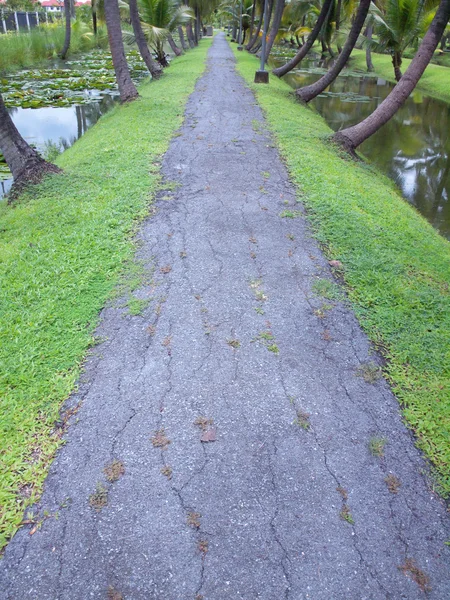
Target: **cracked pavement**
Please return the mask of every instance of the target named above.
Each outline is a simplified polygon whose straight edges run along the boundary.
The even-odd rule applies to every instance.
[[[119,302],[104,309],[98,333],[105,340],[93,350],[69,407],[82,402],[47,478],[44,494],[33,514],[48,516],[33,536],[25,525],[11,541],[0,564],[0,598],[17,600],[94,599],[219,600],[223,599],[302,600],[450,598],[448,524],[444,503],[431,490],[423,474],[425,465],[401,419],[400,408],[384,379],[369,383],[357,374],[365,364],[379,361],[346,303],[327,300],[314,293],[314,281],[333,276],[311,233],[255,98],[235,71],[234,58],[223,34],[217,35],[210,51],[208,67],[187,104],[185,121],[164,158],[162,167],[167,186],[140,232],[138,257],[146,264],[151,280],[137,291],[138,298],[150,301],[142,315],[131,316]],[[122,460],[126,472],[117,482],[109,484],[102,469],[113,460]],[[99,481],[108,491],[107,505],[97,512],[88,502]],[[216,441],[202,443],[198,417],[214,420]],[[401,568],[409,558],[429,579],[423,591],[410,572]],[[372,456],[368,445],[373,437],[385,439],[384,457]],[[401,484],[396,494],[390,492],[384,478],[394,474]],[[295,218],[279,216],[285,211],[295,211]]]

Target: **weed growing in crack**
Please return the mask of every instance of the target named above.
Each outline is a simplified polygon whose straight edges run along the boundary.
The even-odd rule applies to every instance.
[[[117,590],[116,590],[114,586],[109,586],[108,588],[107,595],[107,599],[110,600],[123,600],[123,595]]]
[[[233,348],[234,349],[238,349],[241,345],[240,341],[238,339],[232,338],[234,339],[227,339],[227,344]]]
[[[161,448],[162,450],[166,450],[168,446],[171,442],[167,437],[163,428],[157,431],[156,431],[154,435],[151,439],[153,447],[157,448]]]
[[[281,212],[279,216],[282,218],[296,218],[302,216],[302,212],[297,210],[285,210]]]
[[[186,259],[187,255],[186,251],[181,251],[179,254],[180,258],[184,259],[185,257]]]
[[[163,346],[167,347],[170,346],[172,338],[172,337],[173,336],[169,335],[165,337],[162,342],[161,342]]]
[[[103,471],[107,480],[111,483],[113,483],[117,481],[123,476],[125,472],[124,463],[118,460],[113,460],[110,464],[106,465]]]
[[[172,477],[172,473],[173,474],[172,468],[168,465],[167,465],[160,469],[161,474],[163,474],[169,481]]]
[[[397,494],[399,489],[401,486],[401,482],[395,475],[391,474],[390,474],[386,476],[385,481],[387,485],[389,492],[393,494]]]
[[[345,502],[348,498],[348,493],[346,489],[339,485],[336,489],[339,493]]]
[[[349,508],[347,504],[344,504],[340,512],[340,518],[353,525],[354,521]]]
[[[108,492],[106,488],[99,482],[96,486],[96,491],[89,496],[89,503],[92,508],[99,512],[103,508],[107,505],[108,501]]]
[[[200,522],[201,514],[194,512],[188,512],[187,518],[187,522],[188,526],[198,529],[200,528]]]
[[[252,259],[256,259],[256,253],[254,252],[250,252],[250,256]]]
[[[150,336],[154,336],[156,332],[156,327],[153,325],[149,325],[147,328],[147,332]]]
[[[264,179],[266,179],[270,178],[270,173],[268,171],[264,171],[260,173],[262,174],[260,175],[262,175]]]
[[[398,567],[404,574],[411,577],[418,585],[422,592],[427,592],[431,590],[429,577],[426,574],[426,573],[419,568],[413,559],[409,558],[405,560],[404,564]]]
[[[274,343],[267,346],[267,350],[275,354],[279,354],[279,348],[276,343]]]
[[[380,458],[384,456],[384,451],[387,441],[385,438],[373,437],[369,441],[369,449],[372,455],[376,457]]]
[[[323,319],[328,314],[326,313],[334,307],[331,304],[323,303],[321,307],[317,309],[314,310],[314,315],[321,319]]]
[[[198,550],[205,556],[208,551],[209,544],[208,540],[200,540],[198,543]]]
[[[322,339],[326,341],[331,341],[332,339],[331,335],[328,329],[325,329],[321,334]]]
[[[295,240],[295,236],[291,233],[287,233],[289,234],[286,234],[286,236],[290,241],[294,241]]]
[[[172,267],[169,265],[167,265],[160,268],[160,272],[163,274],[168,274],[170,271],[171,273]]]
[[[265,314],[265,312],[262,308],[258,306],[259,307],[254,307],[254,309],[258,314],[263,315]]]
[[[252,235],[249,239],[250,242],[254,244],[257,244],[257,239],[253,236]]]
[[[296,414],[296,418],[294,422],[297,425],[306,431],[310,429],[310,414],[300,409],[297,409]]]
[[[366,383],[373,384],[377,381],[382,378],[382,372],[380,366],[374,362],[362,363],[357,369],[356,375],[363,378]]]

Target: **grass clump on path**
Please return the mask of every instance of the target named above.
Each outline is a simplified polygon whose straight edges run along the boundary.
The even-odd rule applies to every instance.
[[[47,467],[61,441],[54,427],[62,403],[73,389],[86,351],[94,342],[93,334],[100,310],[112,293],[125,262],[132,259],[134,251],[133,234],[139,221],[148,213],[152,196],[159,184],[159,159],[167,149],[171,137],[182,122],[185,104],[205,66],[205,56],[211,41],[204,40],[200,46],[175,60],[159,81],[140,86],[141,98],[132,104],[117,107],[107,114],[71,148],[58,158],[57,164],[64,169],[64,175],[50,177],[23,196],[17,205],[0,207],[0,397],[0,549],[20,524],[24,508],[35,501],[40,494]]]
[[[430,63],[427,67],[416,88],[427,94],[450,103],[450,68]],[[390,55],[372,53],[372,60],[375,71],[367,74],[375,77],[378,76],[391,82],[395,83],[394,70],[392,64],[392,59]],[[353,49],[349,63],[351,69],[360,69],[367,72],[365,53],[364,50]],[[404,73],[412,60],[403,57],[402,62],[402,73]]]
[[[357,317],[370,338],[388,359],[385,372],[403,408],[403,414],[417,435],[417,444],[431,460],[435,468],[440,491],[445,497],[450,495],[450,245],[403,199],[390,180],[369,165],[352,161],[328,140],[332,132],[323,119],[310,108],[296,103],[288,85],[271,75],[269,85],[254,85],[253,80],[258,63],[252,55],[235,52],[239,70],[249,84],[265,113],[294,182],[300,191],[316,236],[329,258],[341,261],[348,294]]]

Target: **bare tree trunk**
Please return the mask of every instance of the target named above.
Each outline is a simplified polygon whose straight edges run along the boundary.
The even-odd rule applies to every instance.
[[[129,0],[130,18],[139,52],[153,79],[159,79],[162,73],[162,69],[153,59],[149,50],[146,39],[141,26],[137,4],[137,0]]]
[[[374,68],[371,57],[371,46],[373,30],[373,26],[372,25],[368,25],[366,32],[367,43],[366,50],[366,64],[368,72],[370,72],[374,71]]]
[[[311,85],[298,89],[296,92],[297,97],[304,102],[308,102],[314,98],[329,86],[336,78],[344,67],[355,45],[362,28],[369,9],[371,0],[361,0],[353,24],[346,42],[342,51],[336,61],[326,74],[316,82]]]
[[[341,18],[340,20],[341,10],[342,0],[338,0],[337,2],[336,9],[335,21],[336,25],[335,26],[335,30],[336,34],[338,34],[340,30],[340,24]],[[338,40],[337,44],[337,48],[339,53],[341,53],[342,49]]]
[[[195,8],[194,34],[194,46],[198,46],[199,41],[200,37],[199,33],[200,31],[200,11],[197,5]]]
[[[39,183],[45,174],[51,172],[62,172],[57,166],[47,162],[25,141],[18,131],[11,118],[5,106],[2,96],[0,95],[0,149],[13,176],[14,182],[11,192],[11,199],[14,199],[25,185]]]
[[[92,13],[93,31],[93,32],[96,37],[97,33],[97,15],[96,11],[93,10]]]
[[[171,34],[170,33],[167,39],[170,46],[176,57],[182,55],[182,51],[176,44]]]
[[[179,26],[178,28],[178,32],[180,40],[181,45],[184,51],[188,50],[188,46],[186,43],[186,42],[182,26]]]
[[[132,101],[138,97],[138,92],[131,78],[125,54],[121,30],[118,0],[105,0],[104,6],[105,12],[105,17],[108,33],[109,43],[115,72],[120,94],[120,99],[122,103]]]
[[[192,27],[192,23],[190,22],[189,21],[186,25],[186,32],[190,48],[192,48],[195,46],[193,32]]]
[[[265,59],[266,63],[278,32],[282,17],[285,6],[285,0],[276,0],[275,8],[272,23],[267,42],[266,46]]]
[[[352,154],[358,146],[387,123],[404,103],[416,86],[419,80],[430,61],[450,18],[450,0],[441,0],[439,7],[427,32],[416,54],[405,73],[384,101],[365,119],[356,125],[336,133],[332,138]]]
[[[394,69],[395,78],[397,82],[401,79],[402,75],[400,67],[401,67],[402,62],[402,58],[400,52],[395,51],[393,55],[392,60],[393,65]]]
[[[71,34],[71,0],[64,0],[65,25],[65,39],[63,48],[61,52],[61,59],[65,60],[68,51],[70,46]]]
[[[250,22],[249,33],[249,39],[251,39],[252,38],[254,26],[256,9],[256,0],[255,0],[252,5],[252,9]]]
[[[260,12],[260,16],[256,28],[253,33],[250,37],[249,42],[245,47],[247,51],[250,51],[254,45],[257,41],[262,27],[263,17],[264,0],[259,0]],[[254,5],[257,5],[258,0],[254,0]]]
[[[325,0],[317,21],[305,44],[301,48],[294,58],[293,58],[281,67],[274,69],[273,73],[280,78],[297,66],[309,51],[317,38],[324,22],[328,14],[330,6],[333,0]]]

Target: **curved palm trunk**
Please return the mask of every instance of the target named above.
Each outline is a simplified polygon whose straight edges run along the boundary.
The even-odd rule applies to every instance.
[[[120,23],[120,18],[118,0],[105,0],[104,8],[110,48],[115,72],[120,94],[120,99],[122,103],[132,101],[138,97],[138,92],[131,78],[125,54]]]
[[[25,185],[30,184],[39,183],[45,174],[51,172],[62,172],[57,166],[47,162],[25,141],[18,131],[11,118],[5,106],[2,96],[0,95],[0,149],[13,176],[14,182],[11,192],[12,200],[18,194]]]
[[[170,46],[175,55],[175,56],[179,56],[183,53],[181,49],[177,46],[171,34],[169,34],[167,39]]]
[[[262,16],[258,23],[255,31],[253,35],[250,39],[248,44],[246,46],[246,50],[250,52],[257,41],[258,40],[261,29],[262,23]]]
[[[278,32],[282,17],[285,6],[285,0],[276,0],[276,3],[272,23],[267,42],[266,46],[265,59],[266,63],[268,59],[277,34]]]
[[[274,69],[273,73],[280,78],[297,66],[309,51],[316,40],[321,30],[323,24],[328,14],[331,4],[333,0],[325,0],[317,21],[305,44],[301,48],[294,58],[293,58],[281,67]]]
[[[254,1],[252,5],[251,17],[250,20],[249,32],[249,36],[250,40],[252,38],[255,20],[256,6],[256,1]]]
[[[450,0],[441,0],[438,10],[416,54],[405,73],[384,101],[366,119],[354,126],[336,133],[332,138],[352,154],[358,146],[382,127],[397,111],[404,103],[414,89],[430,61],[450,18]]]
[[[61,59],[65,60],[68,51],[70,46],[71,34],[71,4],[70,0],[64,0],[65,25],[65,39],[62,51],[61,52]]]
[[[178,29],[178,33],[181,45],[184,51],[188,50],[188,46],[187,46],[183,30],[182,26],[179,26]]]
[[[160,66],[156,64],[152,57],[145,38],[140,21],[137,3],[137,0],[129,0],[129,10],[130,18],[139,52],[153,79],[159,79],[162,73],[162,70]]]
[[[371,57],[371,46],[373,30],[373,26],[372,25],[368,25],[366,32],[367,43],[366,52],[366,64],[368,72],[370,72],[374,71],[374,68]]]
[[[336,78],[344,67],[355,45],[362,28],[369,9],[371,0],[361,0],[350,32],[344,47],[337,60],[325,75],[313,84],[297,90],[296,94],[301,101],[308,102],[314,98],[329,86]]]

